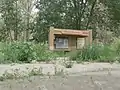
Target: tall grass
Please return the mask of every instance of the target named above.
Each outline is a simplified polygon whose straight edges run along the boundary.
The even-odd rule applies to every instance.
[[[56,58],[58,55],[58,54],[52,51],[48,50],[48,45],[34,44],[32,47],[34,51],[34,56],[36,56],[35,60],[36,59],[38,61],[49,61]]]
[[[97,45],[93,44],[93,45],[87,47],[80,50],[73,51],[66,54],[63,52],[55,52],[51,51],[48,49],[48,45],[46,44],[37,44],[26,42],[27,43],[19,42],[5,43],[1,43],[0,41],[0,63],[29,63],[33,60],[42,61],[46,61],[55,60],[56,57],[62,57],[60,56],[64,57],[66,56],[71,58],[71,60],[74,60],[80,62],[84,61],[107,62],[112,62],[116,61],[116,60],[120,62],[120,41],[119,39],[115,39],[114,42],[109,45]]]
[[[82,61],[93,61],[93,62],[114,62],[116,60],[116,57],[118,57],[120,55],[116,53],[120,52],[120,51],[118,51],[120,49],[120,47],[118,47],[119,49],[114,49],[112,48],[113,46],[110,45],[104,45],[104,46],[101,46],[101,45],[92,45],[92,46],[88,46],[88,47],[84,48],[83,49],[73,52],[72,55],[70,55],[70,56],[72,60],[78,61],[78,62],[82,62]],[[118,44],[118,46],[120,45],[120,43]],[[73,54],[74,53],[74,54]]]
[[[32,44],[30,43],[15,42],[11,43],[8,43],[10,44],[4,43],[4,47],[0,47],[1,49],[1,51],[0,51],[4,56],[3,55],[4,59],[3,57],[4,60],[0,60],[0,61],[4,61],[5,63],[8,62],[8,63],[15,62],[13,63],[20,62],[30,62],[33,58],[34,60],[33,52],[34,52],[32,48],[31,49]]]
[[[36,44],[28,42],[13,42],[8,44],[6,43],[0,43],[0,63],[29,63],[33,60],[40,61],[49,61],[55,59],[56,57],[61,55],[62,54],[58,53],[48,50],[48,46],[45,44]]]

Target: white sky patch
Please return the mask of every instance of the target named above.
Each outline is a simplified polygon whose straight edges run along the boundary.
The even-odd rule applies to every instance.
[[[33,13],[37,13],[39,11],[34,5],[32,12]]]
[[[84,4],[86,1],[87,0],[83,0]]]
[[[34,7],[32,9],[32,13],[37,13],[39,10],[36,8],[35,3],[37,3],[37,0],[34,0],[33,3],[34,3]]]

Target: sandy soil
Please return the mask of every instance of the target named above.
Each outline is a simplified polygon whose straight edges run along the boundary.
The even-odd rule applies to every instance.
[[[18,71],[22,73],[23,72],[28,72],[32,70],[34,68],[38,68],[36,69],[42,68],[42,73],[44,74],[51,73],[49,74],[53,74],[55,73],[55,69],[57,66],[57,71],[64,70],[62,71],[66,72],[70,74],[74,73],[87,72],[93,71],[91,72],[96,71],[103,71],[108,70],[106,71],[111,70],[120,70],[120,64],[116,64],[102,63],[86,63],[82,64],[74,64],[73,67],[68,69],[69,68],[66,68],[63,66],[59,64],[54,65],[56,64],[22,64],[6,65],[0,65],[0,75],[2,75],[5,71],[12,72],[16,69],[20,70]]]
[[[23,79],[15,80],[9,80],[1,82],[0,83],[0,90],[120,90],[120,84],[119,86],[120,80],[120,64],[116,64],[100,63],[93,63],[89,64],[77,64],[75,65],[70,69],[63,68],[69,73],[69,75],[55,76],[48,77],[38,76],[31,77]],[[37,66],[35,67],[43,66],[44,68],[44,72],[46,71],[53,72],[54,69],[52,67],[54,66],[50,64],[49,65],[43,64],[39,65],[37,64],[31,65],[27,64],[29,65],[16,65],[12,66],[8,65],[0,65],[1,71],[7,70],[13,68],[21,68],[21,70],[26,70],[23,68],[28,67]]]

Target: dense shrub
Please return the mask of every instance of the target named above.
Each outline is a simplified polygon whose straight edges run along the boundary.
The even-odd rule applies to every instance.
[[[33,54],[34,51],[33,50],[31,47],[32,44],[28,43],[16,42],[12,42],[14,43],[6,44],[6,48],[5,46],[4,49],[2,51],[4,54],[5,58],[4,59],[8,61],[15,62],[29,62],[33,59],[35,58]]]
[[[111,44],[111,48],[114,50],[117,55],[120,55],[120,39],[119,38],[115,38],[113,43]]]
[[[0,43],[0,63],[28,63],[32,61],[32,60],[43,61],[48,61],[53,60],[57,57],[59,56],[63,56],[63,53],[61,52],[55,52],[48,50],[48,45],[44,44],[40,44],[39,42],[39,44],[35,44],[27,42],[14,42],[10,43],[6,44],[8,43]]]
[[[28,63],[32,61],[33,60],[42,61],[46,61],[55,60],[56,57],[62,57],[66,56],[71,58],[71,60],[75,60],[79,62],[86,61],[93,61],[97,62],[95,61],[102,62],[114,62],[116,60],[120,62],[120,41],[119,39],[115,39],[113,43],[109,45],[95,45],[89,46],[80,50],[73,51],[65,54],[63,51],[55,52],[51,51],[48,49],[48,45],[46,44],[37,44],[26,42],[20,42],[4,43],[0,43],[0,63],[22,63],[20,62],[24,63]]]
[[[89,46],[80,50],[73,52],[70,56],[72,60],[75,60],[79,62],[86,61],[91,61],[106,62],[113,62],[113,61],[116,56],[115,55],[115,51],[110,48],[112,47],[108,46],[94,45],[90,46]]]
[[[77,51],[75,56],[77,56],[72,59],[76,60],[81,61],[79,60],[84,61],[95,60],[100,59],[100,47],[98,46],[92,45],[94,46],[89,46],[80,50]]]
[[[115,52],[116,53],[114,53],[116,57],[115,56],[115,60],[119,61],[120,63],[120,38],[115,38],[113,43],[111,45],[112,50]]]
[[[35,51],[37,61],[51,61],[49,60],[53,59],[58,56],[58,54],[49,50],[48,51],[48,46],[43,44],[44,45],[40,44],[35,44],[34,46],[33,44],[34,53]]]

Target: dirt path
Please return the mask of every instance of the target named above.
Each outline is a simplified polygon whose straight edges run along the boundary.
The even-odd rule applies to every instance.
[[[106,73],[102,74],[104,72],[99,72],[101,73],[100,75],[95,72],[90,72],[88,73],[80,74],[69,76],[55,76],[50,78],[46,77],[42,77],[38,76],[25,79],[19,80],[10,80],[2,82],[0,82],[0,90],[120,90],[120,84],[119,86],[120,80],[120,75],[114,75],[116,74],[112,72],[112,74],[110,75]],[[118,73],[120,73],[120,71],[115,72]]]
[[[6,71],[11,72],[15,70],[16,69],[20,70],[18,71],[22,73],[23,72],[27,72],[35,68],[40,69],[38,68],[42,68],[42,73],[44,74],[51,73],[49,74],[54,74],[55,72],[55,67],[57,67],[57,70],[64,70],[62,71],[66,72],[70,74],[75,73],[85,72],[89,72],[92,71],[90,72],[97,71],[103,71],[108,70],[106,71],[113,70],[120,70],[120,64],[116,64],[102,63],[89,63],[85,64],[74,64],[72,68],[68,68],[70,69],[63,67],[65,66],[60,65],[48,64],[22,64],[8,65],[0,65],[0,75],[1,75]]]
[[[55,76],[48,77],[38,76],[31,77],[17,80],[9,80],[1,82],[0,83],[0,90],[120,90],[120,84],[119,86],[120,80],[120,71],[119,64],[112,64],[114,65],[108,64],[92,63],[93,64],[82,65],[78,65],[78,64],[73,66],[73,68],[69,69],[64,69],[67,70],[69,73],[69,75]],[[48,64],[47,67],[48,68],[43,70],[55,70],[48,67],[50,66]],[[16,66],[8,66],[14,68],[19,66],[20,67],[19,65],[14,65]],[[21,65],[22,69],[20,70],[24,70],[22,66],[27,67],[25,65]],[[44,65],[42,64],[44,68],[46,68],[46,65]],[[4,68],[2,67],[5,67],[1,65],[0,67]],[[51,67],[53,66],[51,65],[50,65]],[[8,67],[5,68],[8,69]],[[87,70],[82,70],[85,69]]]

